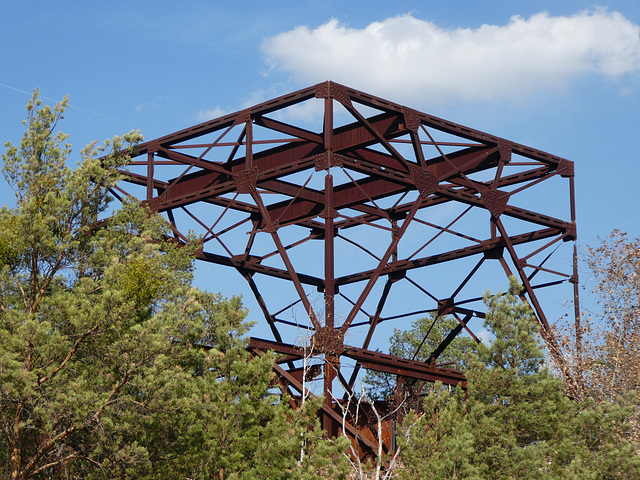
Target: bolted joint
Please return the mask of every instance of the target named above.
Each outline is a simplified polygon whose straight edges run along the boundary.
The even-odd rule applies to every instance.
[[[569,222],[571,223],[567,223],[566,229],[564,234],[563,239],[564,242],[576,240],[577,236],[577,228],[575,222]]]
[[[506,139],[500,138],[498,141],[497,146],[500,157],[500,159],[507,163],[511,161],[512,149],[512,143]]]
[[[161,147],[160,146],[160,142],[159,144],[158,140],[153,140],[149,142],[147,146],[147,152],[150,153],[154,153],[159,151]]]
[[[336,328],[324,326],[317,330],[312,337],[311,343],[315,352],[331,355],[339,355],[344,352],[344,334]]]
[[[263,232],[270,233],[275,233],[278,231],[279,227],[279,222],[276,220],[269,223],[265,224],[263,228],[262,229]]]
[[[425,199],[438,190],[440,180],[435,174],[426,169],[412,163],[408,163],[411,178],[417,189],[421,197]]]
[[[504,211],[507,205],[510,196],[509,193],[496,190],[485,189],[480,192],[482,202],[485,207],[491,214],[493,218],[498,218]]]
[[[417,132],[421,124],[420,120],[420,116],[419,112],[413,109],[409,108],[405,106],[406,107],[402,107],[402,111],[404,119],[404,127],[408,130],[413,132]]]
[[[235,184],[237,192],[241,194],[250,194],[255,192],[257,187],[257,183],[259,172],[257,168],[254,168],[241,171],[233,174],[233,177]]]
[[[326,219],[330,218],[334,219],[339,217],[339,213],[335,209],[331,209],[328,212],[326,208],[325,208],[317,215],[321,218]]]
[[[339,154],[334,153],[330,151],[326,151],[319,154],[314,157],[315,161],[315,171],[329,170],[329,168],[334,167],[342,167],[344,163],[344,157]]]
[[[438,303],[438,316],[442,316],[447,315],[453,312],[455,304],[454,303],[454,299],[452,298],[447,298],[449,299],[439,300]]]

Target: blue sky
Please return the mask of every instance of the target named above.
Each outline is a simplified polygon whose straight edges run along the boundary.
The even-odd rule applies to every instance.
[[[35,87],[50,104],[69,94],[71,105],[60,128],[69,134],[76,155],[87,143],[139,128],[147,140],[324,80],[333,80],[390,100],[575,161],[579,246],[593,244],[616,228],[640,236],[640,203],[637,184],[640,178],[640,4],[635,0],[620,0],[597,4],[581,0],[547,1],[340,1],[299,2],[286,0],[233,2],[167,1],[55,2],[26,0],[5,5],[0,20],[0,140],[19,142],[25,105]],[[11,203],[12,197],[4,184],[0,184],[0,203]]]

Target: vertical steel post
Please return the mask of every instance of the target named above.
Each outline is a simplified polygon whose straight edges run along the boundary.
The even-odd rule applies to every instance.
[[[326,211],[325,226],[325,237],[324,241],[325,253],[325,260],[324,264],[325,284],[324,298],[325,304],[325,325],[326,331],[333,331],[335,323],[334,320],[334,297],[335,293],[334,268],[334,231],[333,208],[333,178],[331,174],[327,174],[325,178],[325,207]],[[325,363],[324,386],[325,397],[328,399],[332,398],[332,383],[336,373],[330,362],[330,356],[327,352]]]
[[[325,178],[325,207],[326,211],[324,248],[325,256],[324,268],[325,282],[324,301],[325,299],[325,326],[333,328],[335,324],[334,319],[334,306],[335,284],[334,264],[335,266],[334,246],[335,234],[334,230],[333,185],[333,178],[331,174],[327,174]]]
[[[333,176],[331,174],[331,159],[333,147],[333,102],[332,98],[325,98],[324,103],[324,145],[328,160],[328,166],[325,178],[324,205],[325,209],[324,228],[324,273],[325,287],[324,292],[325,314],[325,328],[333,330],[335,325],[335,306],[334,302],[335,290],[335,275],[334,270],[335,262],[334,243],[335,245]],[[325,353],[324,378],[324,395],[330,409],[332,402],[333,380],[337,374],[331,362],[330,354]],[[324,421],[324,428],[330,436],[337,434],[332,427],[334,422],[325,414]]]
[[[579,282],[578,263],[577,240],[577,231],[573,247],[573,274],[571,278],[573,285],[573,296],[575,327],[575,352],[577,363],[576,376],[579,383],[578,388],[582,388],[583,384],[582,367],[583,354],[581,317],[579,297]],[[576,224],[575,185],[575,178],[573,174],[569,178],[571,221],[575,227]]]
[[[149,201],[153,198],[153,193],[154,171],[154,152],[150,150],[147,154],[147,169],[146,200]]]
[[[326,212],[324,241],[325,259],[324,271],[325,277],[325,289],[324,293],[325,301],[325,326],[333,328],[335,323],[334,320],[334,297],[335,293],[334,254],[335,233],[334,228],[334,204],[333,177],[330,172],[331,170],[331,161],[333,137],[333,104],[331,98],[325,98],[325,105],[324,128],[324,144],[329,160],[329,165],[325,179],[325,214]]]

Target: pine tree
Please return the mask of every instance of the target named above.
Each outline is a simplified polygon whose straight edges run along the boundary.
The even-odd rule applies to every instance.
[[[41,104],[37,90],[27,108],[26,132],[18,148],[8,142],[2,172],[16,195],[16,206],[0,208],[0,442],[0,476],[11,479],[56,478],[319,478],[343,448],[320,437],[311,403],[308,410],[292,411],[285,399],[270,393],[273,357],[254,358],[245,350],[246,312],[238,298],[226,299],[191,287],[194,254],[198,241],[182,246],[170,241],[166,222],[135,202],[125,200],[122,208],[98,228],[98,220],[108,207],[108,191],[120,179],[114,167],[123,167],[129,159],[118,152],[141,139],[135,131],[100,147],[94,144],[83,151],[81,163],[72,171],[66,163],[71,150],[64,135],[54,131],[66,108],[66,100],[52,108]],[[304,442],[325,457],[309,456],[298,465],[300,448]]]
[[[640,457],[632,445],[622,437],[626,421],[633,409],[633,398],[628,398],[603,406],[577,402],[564,397],[561,379],[553,375],[544,364],[545,357],[537,325],[528,306],[517,301],[517,285],[513,284],[508,294],[495,296],[487,295],[485,300],[489,308],[485,323],[492,336],[491,342],[470,359],[467,373],[469,386],[467,392],[445,390],[437,385],[426,399],[423,416],[408,416],[405,425],[411,429],[403,445],[404,478],[440,479],[444,478],[481,479],[639,478],[640,472]]]

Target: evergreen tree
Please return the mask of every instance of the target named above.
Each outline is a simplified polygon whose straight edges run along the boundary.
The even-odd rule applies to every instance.
[[[440,479],[444,478],[483,479],[640,478],[640,457],[632,445],[623,438],[625,423],[634,407],[632,398],[621,398],[618,402],[599,406],[574,401],[562,396],[562,382],[544,366],[544,355],[537,324],[528,306],[518,302],[515,283],[507,295],[485,297],[489,309],[485,322],[493,340],[469,360],[467,392],[445,390],[436,386],[426,400],[422,417],[411,416],[406,419],[403,449],[404,478]]]
[[[16,207],[0,209],[0,440],[0,476],[14,480],[34,478],[320,478],[343,448],[321,438],[311,403],[307,410],[293,411],[286,400],[270,393],[273,357],[254,358],[245,350],[246,312],[237,298],[227,300],[191,287],[194,254],[198,241],[182,247],[167,240],[169,232],[163,219],[130,200],[100,229],[95,224],[108,205],[108,190],[119,180],[115,167],[125,166],[127,158],[118,152],[141,139],[135,131],[100,148],[94,144],[83,151],[81,163],[73,170],[66,165],[71,146],[64,144],[67,136],[54,132],[66,106],[66,100],[52,108],[41,105],[37,90],[28,106],[27,130],[18,148],[8,142],[2,172],[16,195]],[[300,450],[306,442],[309,454],[300,462]],[[335,466],[339,477],[346,463]]]

